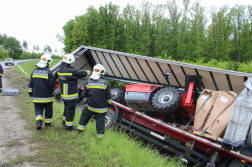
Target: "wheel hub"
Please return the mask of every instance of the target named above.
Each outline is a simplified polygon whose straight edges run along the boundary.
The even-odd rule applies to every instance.
[[[105,116],[105,127],[109,125],[110,121],[110,120],[109,116]]]
[[[165,103],[169,103],[173,98],[173,93],[169,91],[168,91],[161,93],[158,97],[158,102],[164,104]]]
[[[118,93],[118,91],[116,90],[111,90],[111,96],[113,97],[117,95]]]

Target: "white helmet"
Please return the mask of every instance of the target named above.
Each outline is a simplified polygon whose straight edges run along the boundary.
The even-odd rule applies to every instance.
[[[103,77],[106,72],[105,68],[100,64],[96,64],[93,68],[92,76],[93,74],[96,75]]]
[[[62,61],[68,64],[74,63],[75,61],[75,57],[71,54],[68,54],[64,55],[64,56]]]
[[[49,55],[44,54],[46,55],[42,55],[40,59],[39,63],[35,64],[39,67],[42,68],[47,66],[48,65],[49,67],[50,63],[51,65],[52,59]]]

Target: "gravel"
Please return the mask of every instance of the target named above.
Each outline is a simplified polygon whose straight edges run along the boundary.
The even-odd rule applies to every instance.
[[[30,156],[36,153],[32,147],[36,146],[34,143],[30,143],[28,138],[31,134],[31,131],[25,129],[26,124],[25,119],[22,118],[19,113],[21,110],[19,109],[17,99],[13,96],[4,96],[0,93],[0,166],[7,162],[17,159],[17,158]],[[13,78],[17,77],[22,78],[11,68],[4,68],[4,74],[2,79],[3,85],[3,90],[11,90],[18,89],[21,87],[28,87],[28,80],[24,80],[23,85],[12,86]],[[32,166],[28,162],[24,162],[24,163],[16,165],[21,167],[24,166]]]

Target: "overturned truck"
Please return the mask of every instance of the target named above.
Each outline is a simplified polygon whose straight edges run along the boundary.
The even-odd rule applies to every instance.
[[[226,127],[225,122],[227,122],[236,98],[245,88],[244,83],[252,74],[213,68],[190,64],[171,61],[108,50],[86,46],[81,46],[72,53],[77,58],[73,68],[84,70],[92,70],[93,66],[97,64],[102,64],[108,73],[104,76],[105,79],[125,83],[123,87],[115,87],[111,89],[113,104],[113,111],[109,111],[106,116],[106,127],[112,127],[116,122],[121,127],[161,147],[172,154],[179,155],[184,162],[198,164],[201,166],[225,166],[229,167],[234,166],[251,166],[252,162],[252,156],[247,154],[241,153],[239,149],[223,143],[223,136]],[[81,91],[86,79],[80,79],[78,82],[78,87],[79,93],[78,104],[82,109],[85,105],[82,101]],[[218,128],[223,130],[217,133],[216,127],[217,122],[220,121],[225,124]],[[51,69],[55,73],[60,66],[60,62]],[[219,112],[216,118],[211,115],[212,111]],[[222,106],[217,100],[224,102],[229,105]],[[204,132],[203,125],[208,125]],[[229,110],[229,115],[225,112]],[[211,120],[210,125],[207,120]],[[198,128],[194,128],[197,124]],[[211,133],[214,130],[216,133]]]

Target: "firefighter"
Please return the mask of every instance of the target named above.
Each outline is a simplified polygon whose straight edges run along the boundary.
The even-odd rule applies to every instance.
[[[89,121],[93,114],[95,115],[96,124],[97,136],[98,138],[103,137],[105,130],[105,116],[107,111],[111,109],[112,102],[111,95],[110,87],[107,81],[102,78],[104,75],[106,71],[104,67],[100,64],[98,64],[93,67],[93,72],[88,81],[84,84],[82,93],[84,102],[88,104],[87,105],[83,110],[80,119],[78,128],[78,132],[80,133],[84,131],[86,125]]]
[[[2,93],[2,81],[3,69],[1,63],[0,65],[0,93]]]
[[[52,72],[49,70],[49,66],[52,61],[51,57],[48,55],[42,55],[39,62],[36,65],[37,68],[33,70],[30,79],[28,93],[31,98],[33,98],[33,102],[35,107],[35,111],[36,121],[37,130],[41,130],[42,129],[43,117],[43,112],[45,108],[45,126],[52,126],[53,106],[53,91],[55,88],[55,80],[54,80]]]
[[[66,130],[78,130],[73,126],[73,122],[75,114],[76,103],[78,96],[77,89],[78,83],[77,79],[80,79],[85,77],[89,77],[89,75],[93,72],[86,70],[77,70],[73,68],[73,63],[74,65],[75,60],[74,56],[71,54],[65,54],[63,58],[62,63],[59,70],[56,72],[55,77],[56,81],[58,81],[60,85],[61,94],[61,98],[64,102],[63,124],[64,125]]]

